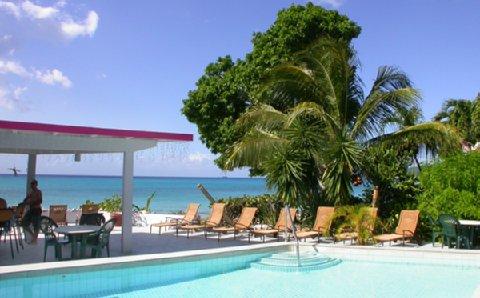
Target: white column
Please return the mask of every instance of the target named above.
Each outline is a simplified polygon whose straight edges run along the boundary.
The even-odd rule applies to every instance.
[[[36,165],[37,155],[35,154],[29,154],[28,157],[27,173],[26,186],[26,196],[27,196],[30,190],[30,185],[31,181],[35,179],[36,171]]]
[[[132,210],[133,198],[133,180],[134,158],[134,152],[128,151],[124,152],[123,159],[123,183],[122,206],[122,235],[121,239],[122,251],[125,254],[131,252],[132,232],[132,228],[133,214]]]

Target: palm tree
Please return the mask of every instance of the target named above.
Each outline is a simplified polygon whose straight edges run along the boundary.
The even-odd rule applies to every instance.
[[[416,108],[420,97],[418,91],[414,89],[407,75],[394,67],[383,66],[378,69],[377,76],[368,94],[364,95],[361,81],[356,72],[358,65],[353,49],[345,42],[337,40],[327,40],[323,39],[292,57],[292,61],[273,69],[265,82],[259,99],[236,123],[236,128],[247,133],[230,148],[225,167],[230,168],[246,166],[262,169],[270,186],[275,186],[280,197],[287,202],[295,204],[306,198],[314,199],[323,193],[328,201],[338,204],[349,200],[352,192],[351,176],[362,168],[362,156],[368,146],[383,144],[397,146],[407,139],[418,144],[429,142],[434,143],[441,149],[452,149],[458,142],[456,135],[449,127],[437,122],[417,124],[410,123],[397,130],[392,130],[392,124],[398,123],[399,111],[408,111]]]
[[[458,129],[463,139],[470,142],[473,142],[475,138],[474,125],[472,117],[474,113],[476,106],[475,101],[464,99],[450,99],[445,101],[442,107],[441,111],[434,116],[434,121],[437,121],[448,124]]]
[[[336,233],[353,232],[357,234],[357,243],[360,245],[365,245],[371,238],[372,240],[373,232],[376,222],[376,214],[374,218],[369,206],[355,205],[353,206],[343,206],[335,209],[335,215],[334,219],[341,218],[341,223],[337,226]]]

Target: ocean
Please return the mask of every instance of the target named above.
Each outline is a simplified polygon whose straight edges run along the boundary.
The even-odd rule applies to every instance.
[[[151,206],[152,210],[156,212],[176,212],[186,209],[187,203],[196,202],[201,204],[200,213],[208,213],[209,207],[209,202],[197,187],[197,183],[203,184],[215,199],[248,195],[256,195],[271,192],[267,189],[264,178],[201,178],[153,177],[134,177],[134,204],[141,207],[145,206],[146,200],[154,191],[156,194]],[[93,176],[38,175],[39,186],[43,194],[43,208],[47,210],[49,205],[66,204],[71,209],[80,207],[87,199],[96,202],[100,202],[105,198],[117,194],[121,195],[122,189],[122,182],[121,177]],[[0,175],[0,197],[5,199],[9,205],[16,205],[25,198],[25,192],[26,176]]]
[[[201,183],[215,199],[272,193],[274,191],[267,189],[265,178],[206,178],[184,177],[134,177],[134,204],[140,207],[145,206],[147,199],[154,191],[156,195],[151,205],[152,210],[159,213],[168,213],[186,210],[188,203],[195,202],[200,204],[200,213],[205,214],[209,213],[209,202],[196,186]],[[56,175],[36,175],[43,194],[43,202],[42,207],[47,210],[49,205],[66,204],[69,209],[78,208],[88,200],[98,203],[115,194],[122,195],[122,177],[106,176],[78,176]],[[4,198],[9,205],[18,205],[25,197],[26,175],[20,175],[16,177],[12,175],[0,174],[0,198]],[[362,193],[364,187],[354,187],[354,194],[358,196]]]

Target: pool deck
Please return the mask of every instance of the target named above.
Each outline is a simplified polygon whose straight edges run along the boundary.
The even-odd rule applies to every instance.
[[[234,240],[232,235],[223,235],[221,241],[217,241],[216,235],[212,234],[206,240],[201,232],[196,233],[188,239],[184,233],[176,237],[174,231],[168,231],[159,235],[156,229],[151,235],[148,227],[134,227],[132,252],[128,255],[122,255],[120,247],[120,229],[116,227],[111,236],[111,258],[106,258],[106,252],[103,253],[104,258],[63,261],[53,261],[53,247],[49,247],[47,254],[47,262],[43,262],[44,243],[41,237],[36,245],[24,244],[24,249],[19,248],[19,252],[15,251],[15,258],[11,259],[9,240],[5,243],[2,238],[0,245],[0,276],[6,274],[64,268],[81,267],[92,265],[120,264],[127,262],[140,262],[154,259],[179,258],[209,254],[291,245],[292,243],[279,242],[273,238],[267,238],[267,242],[263,243],[260,238],[255,238],[249,243],[246,236]],[[480,250],[462,250],[443,248],[438,244],[434,247],[430,244],[420,246],[408,243],[404,246],[398,244],[379,246],[358,246],[340,243],[334,243],[325,239],[319,245],[315,239],[305,242],[301,242],[302,249],[314,249],[324,253],[344,258],[352,256],[358,259],[373,259],[378,256],[401,258],[413,257],[423,259],[435,260],[439,262],[462,261],[462,263],[480,267]],[[70,256],[69,245],[63,249],[63,256]]]

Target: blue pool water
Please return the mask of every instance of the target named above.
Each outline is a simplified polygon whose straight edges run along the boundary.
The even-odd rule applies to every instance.
[[[259,270],[250,267],[251,263],[271,254],[267,252],[259,252],[252,254],[210,257],[206,259],[194,259],[177,262],[159,264],[154,261],[133,267],[116,268],[93,271],[73,272],[26,278],[26,277],[0,279],[0,297],[217,297],[403,297],[471,297],[480,282],[480,268],[474,267],[447,266],[383,261],[379,259],[374,262],[344,260],[337,265],[319,271],[291,273]]]

